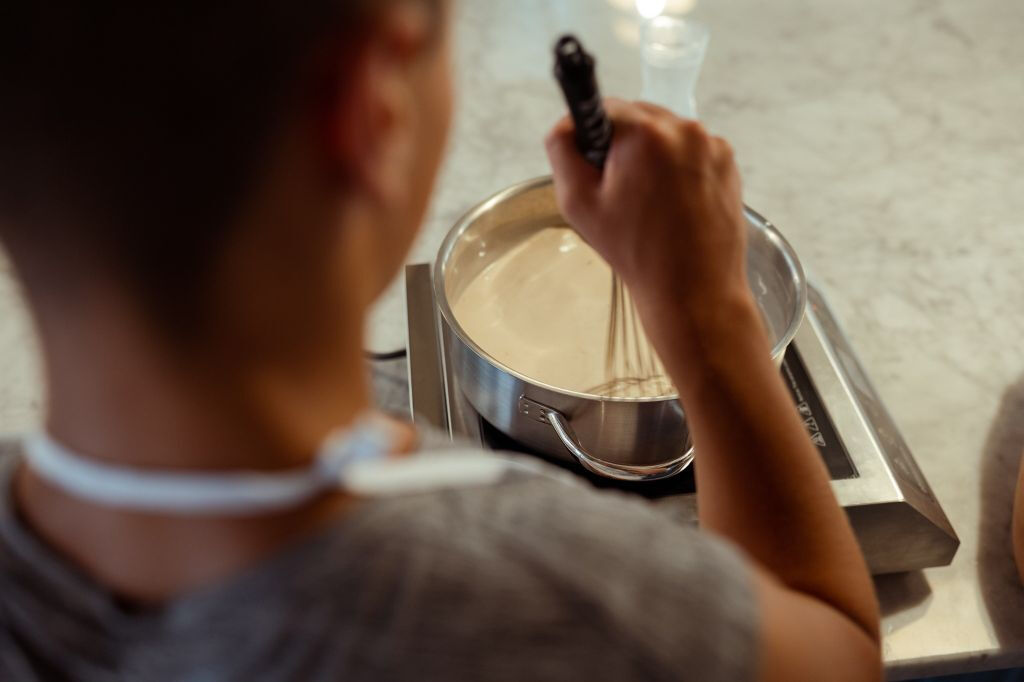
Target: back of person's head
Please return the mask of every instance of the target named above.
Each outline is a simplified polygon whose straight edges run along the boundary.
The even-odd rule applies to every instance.
[[[308,0],[296,4],[277,0],[145,2],[15,1],[4,8],[0,35],[0,235],[34,298],[59,296],[76,289],[99,272],[124,284],[154,316],[166,321],[187,313],[236,223],[237,212],[266,166],[282,124],[300,108],[315,109],[338,95],[323,89],[349,44],[360,40],[372,12],[387,4],[371,0]]]

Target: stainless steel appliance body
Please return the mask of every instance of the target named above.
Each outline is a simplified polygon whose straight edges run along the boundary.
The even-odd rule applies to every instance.
[[[515,439],[557,457],[575,457],[588,471],[623,480],[651,480],[674,475],[687,467],[693,458],[685,417],[676,396],[644,398],[618,398],[582,393],[543,383],[499,362],[469,336],[451,309],[466,285],[497,259],[539,229],[567,225],[557,209],[551,179],[543,176],[500,192],[474,208],[454,226],[441,247],[434,270],[433,291],[444,324],[453,335],[454,343],[449,360],[468,400],[487,421]],[[773,342],[772,357],[779,363],[803,319],[807,293],[803,271],[793,249],[768,221],[748,208],[748,277]],[[572,301],[564,301],[567,316],[572,312]],[[603,335],[593,343],[604,343]]]

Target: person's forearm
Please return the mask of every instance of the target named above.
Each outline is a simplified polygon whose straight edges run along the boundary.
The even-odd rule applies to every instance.
[[[790,587],[830,603],[877,638],[877,609],[870,577],[846,517],[833,496],[826,468],[806,433],[776,367],[770,360],[768,342],[755,304],[749,296],[738,295],[709,311],[696,326],[684,315],[657,315],[662,359],[676,383],[696,449],[697,494],[701,525],[731,539]]]

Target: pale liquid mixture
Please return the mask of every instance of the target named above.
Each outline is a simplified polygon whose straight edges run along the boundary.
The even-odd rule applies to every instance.
[[[468,284],[453,306],[454,314],[465,331],[483,350],[501,363],[535,381],[562,389],[618,397],[656,397],[675,394],[671,382],[663,375],[640,382],[624,380],[630,378],[609,376],[606,364],[606,349],[610,311],[611,271],[606,262],[570,228],[553,227],[540,230],[498,258]]]

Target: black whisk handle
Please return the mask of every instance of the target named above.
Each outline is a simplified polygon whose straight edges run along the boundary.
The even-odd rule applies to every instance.
[[[570,111],[575,127],[575,135],[578,148],[588,162],[598,168],[603,168],[611,144],[613,128],[603,106],[595,74],[595,59],[585,51],[577,38],[571,35],[563,35],[555,45],[555,59],[554,74],[560,85]]]

